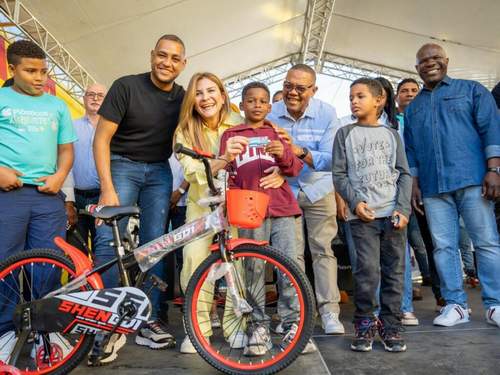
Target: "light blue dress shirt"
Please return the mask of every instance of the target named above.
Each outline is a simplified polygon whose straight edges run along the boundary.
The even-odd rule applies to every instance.
[[[75,188],[81,190],[99,189],[100,185],[98,175],[96,169],[92,146],[95,133],[95,129],[90,122],[87,116],[81,118],[74,121],[74,127],[79,140],[74,143],[74,160],[72,172],[73,174]]]
[[[304,114],[297,121],[289,114],[283,100],[273,104],[271,113],[268,115],[269,120],[286,130],[292,138],[294,143],[299,146],[308,148],[311,153],[313,159],[314,169],[305,164],[299,176],[287,179],[296,197],[300,189],[304,192],[309,200],[314,203],[334,191],[332,176],[332,163],[333,129],[337,122],[337,117],[335,109],[330,105],[312,97]]]

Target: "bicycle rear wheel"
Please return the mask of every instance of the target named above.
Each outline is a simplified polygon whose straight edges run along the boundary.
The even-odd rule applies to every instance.
[[[0,264],[0,362],[7,362],[19,337],[12,322],[12,317],[16,305],[40,299],[74,279],[76,275],[74,266],[68,259],[55,250],[47,249],[37,249],[19,253],[10,257]],[[67,374],[81,362],[91,349],[94,336],[89,335],[54,332],[50,333],[31,331],[29,337],[23,344],[21,354],[14,365],[21,370],[21,374]],[[91,289],[90,285],[85,285],[81,290]]]
[[[191,278],[186,293],[184,321],[187,332],[196,350],[207,362],[220,371],[229,374],[273,374],[283,369],[292,363],[302,351],[312,335],[314,323],[314,299],[312,289],[305,275],[296,263],[277,250],[266,246],[242,245],[231,251],[231,258],[241,285],[240,294],[252,308],[252,312],[246,312],[239,316],[235,311],[229,289],[226,288],[226,308],[219,306],[217,310],[218,317],[222,320],[222,328],[211,327],[210,316],[213,311],[215,281],[212,276],[213,267],[223,264],[219,252],[214,252],[200,265]],[[272,272],[278,279],[279,287],[274,284],[264,283],[265,268],[269,276]],[[258,267],[262,272],[254,272]]]

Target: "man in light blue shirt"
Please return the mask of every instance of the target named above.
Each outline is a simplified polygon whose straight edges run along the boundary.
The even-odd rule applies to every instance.
[[[337,232],[336,209],[332,176],[332,159],[333,129],[337,121],[336,111],[333,107],[313,97],[317,90],[315,71],[307,65],[297,64],[288,71],[283,86],[283,100],[274,104],[269,119],[287,132],[284,135],[290,142],[294,154],[304,161],[304,167],[299,176],[288,180],[303,212],[303,218],[297,219],[297,253],[304,268],[304,251],[305,245],[303,224],[307,228],[308,242],[311,253],[315,278],[315,289],[318,308],[321,315],[323,328],[327,334],[344,334],[344,328],[339,319],[339,305],[340,295],[337,284],[337,261],[331,247],[331,243]]]
[[[106,86],[98,83],[88,85],[83,98],[85,110],[85,116],[74,121],[74,127],[78,137],[78,141],[74,145],[74,161],[72,170],[72,174],[74,181],[75,202],[66,202],[66,208],[68,213],[68,217],[75,216],[78,209],[84,209],[87,204],[97,204],[100,192],[99,188],[100,186],[95,164],[92,147],[97,123],[100,117],[97,112],[101,105],[107,92]],[[86,244],[88,244],[89,234],[94,248],[95,229],[95,224],[93,218],[83,215],[79,215],[76,228]],[[70,242],[76,244],[74,240]]]

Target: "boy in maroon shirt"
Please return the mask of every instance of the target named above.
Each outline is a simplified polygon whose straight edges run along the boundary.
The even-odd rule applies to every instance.
[[[272,125],[264,120],[271,109],[269,88],[261,82],[251,82],[243,88],[240,109],[245,113],[245,123],[226,130],[221,138],[220,155],[224,154],[227,141],[236,136],[245,137],[248,143],[227,167],[235,172],[229,179],[229,185],[234,188],[263,191],[259,186],[259,179],[265,175],[264,171],[271,167],[278,167],[284,176],[298,176],[303,166],[302,161],[295,156],[288,144],[282,141]],[[286,181],[278,188],[265,190],[270,199],[267,215],[261,227],[254,229],[239,229],[239,236],[247,238],[270,241],[274,247],[280,250],[292,259],[297,260],[296,246],[295,219],[301,212],[295,197]],[[260,292],[257,296],[255,292],[264,290],[265,277],[265,265],[263,261],[252,261],[246,260],[244,265],[247,279],[247,291],[257,303],[258,307],[252,312],[254,322],[248,327],[250,337],[244,351],[245,356],[264,356],[272,346],[269,330],[270,317],[265,314],[265,293]],[[287,331],[293,331],[299,312],[298,302],[294,294],[294,289],[278,276],[278,285],[279,291],[278,312],[282,320],[278,330],[286,335]]]

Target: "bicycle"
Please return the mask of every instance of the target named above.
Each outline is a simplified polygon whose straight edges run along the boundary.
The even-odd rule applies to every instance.
[[[283,369],[293,362],[302,351],[311,337],[314,325],[315,307],[313,292],[305,274],[296,263],[263,241],[230,238],[229,225],[251,228],[259,227],[267,210],[267,195],[252,191],[216,189],[209,162],[215,156],[195,150],[190,150],[177,143],[173,150],[201,161],[204,166],[208,184],[210,213],[129,252],[124,249],[118,223],[120,219],[140,215],[137,207],[87,205],[86,213],[112,227],[116,257],[96,268],[82,252],[57,237],[54,242],[65,254],[49,249],[37,249],[19,253],[10,257],[0,264],[0,312],[11,317],[15,329],[0,336],[0,354],[2,341],[11,346],[5,365],[19,368],[22,374],[66,374],[79,365],[91,349],[95,333],[130,334],[136,332],[151,314],[149,297],[139,288],[144,282],[148,270],[170,252],[205,235],[215,236],[210,254],[193,273],[186,291],[183,319],[185,329],[195,348],[204,360],[220,371],[229,374],[273,374]],[[252,262],[264,262],[282,282],[286,282],[293,287],[297,305],[290,316],[277,316],[279,302],[270,297],[273,286],[246,279],[245,268]],[[235,343],[235,332],[247,335],[263,323],[269,327],[271,347],[264,356],[253,357],[245,355],[243,345]],[[207,325],[211,308],[203,309],[214,303],[214,285],[220,279],[225,280],[225,303],[216,305],[225,310],[222,328],[213,328]],[[117,264],[122,287],[105,289],[99,274]],[[133,280],[130,270],[140,268],[138,275]],[[254,317],[258,311],[263,314],[264,319]],[[152,275],[152,280],[158,287],[159,281]],[[38,282],[42,274],[44,283]]]

